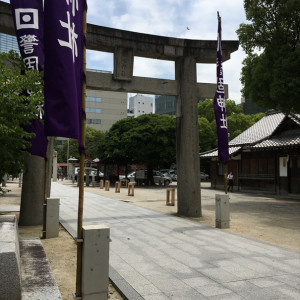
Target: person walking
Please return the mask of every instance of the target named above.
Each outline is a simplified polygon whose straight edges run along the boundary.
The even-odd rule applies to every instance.
[[[230,170],[230,172],[227,177],[228,183],[228,193],[230,190],[230,188],[232,193],[233,191],[233,180],[234,176],[232,172]]]

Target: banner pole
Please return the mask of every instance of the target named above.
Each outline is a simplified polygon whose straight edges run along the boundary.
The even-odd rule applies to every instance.
[[[83,232],[82,228],[83,220],[83,212],[84,190],[84,173],[85,153],[83,149],[80,154],[80,175],[79,190],[78,213],[78,217],[77,240],[77,259],[76,282],[76,298],[81,298],[82,290],[82,260],[83,238]],[[86,46],[84,42],[83,49],[83,67],[84,77],[82,87],[82,110],[85,111],[86,103],[85,104],[86,94]],[[86,122],[85,115],[84,117],[84,113],[81,118],[81,143],[85,149]],[[86,7],[84,7],[83,14],[83,30],[84,38],[86,37],[87,29],[87,24],[86,20],[87,12]]]
[[[228,165],[226,164],[224,164],[224,182],[225,194],[227,194],[228,190],[228,183],[227,179],[228,171]]]

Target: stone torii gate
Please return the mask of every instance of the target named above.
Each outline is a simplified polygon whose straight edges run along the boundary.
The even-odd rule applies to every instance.
[[[114,53],[114,69],[113,74],[96,72],[87,72],[87,88],[118,92],[139,93],[176,96],[176,109],[177,179],[178,186],[177,191],[178,213],[183,216],[198,217],[202,215],[201,208],[200,185],[200,169],[197,104],[199,98],[213,98],[217,84],[197,83],[196,63],[216,63],[216,57],[217,41],[180,39],[132,32],[88,24],[87,29],[87,49]],[[172,61],[175,61],[175,80],[158,79],[133,76],[134,56]],[[0,1],[0,31],[8,34],[15,35],[9,4]],[[222,41],[222,48],[223,61],[230,59],[230,54],[238,49],[238,41]],[[228,95],[228,87],[225,91]]]

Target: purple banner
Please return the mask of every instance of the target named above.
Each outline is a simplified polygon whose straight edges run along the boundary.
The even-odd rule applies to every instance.
[[[44,17],[45,19],[45,82],[45,129],[47,136],[57,136],[77,139],[81,146],[81,117],[84,112],[82,110],[82,85],[84,76],[83,71],[83,47],[84,43],[83,24],[83,10],[85,7],[85,0],[79,0],[67,1],[63,0],[45,1]]]
[[[43,37],[43,26],[44,22],[43,15],[43,0],[11,0],[10,2],[14,21],[19,48],[22,57],[25,63],[27,69],[32,69],[42,71],[44,64]]]
[[[44,22],[43,13],[43,0],[10,0],[12,12],[19,49],[27,70],[28,69],[43,71],[44,67],[43,32],[43,26]],[[46,157],[47,142],[47,138],[44,134],[44,129],[40,119],[44,117],[39,115],[36,120],[32,120],[31,125],[26,126],[25,130],[32,133],[35,133],[35,137],[30,140],[32,147],[28,151],[33,155],[44,157]],[[43,110],[41,107],[41,113]],[[30,101],[30,93],[29,96]]]
[[[228,136],[227,121],[225,103],[225,94],[223,78],[222,57],[222,46],[221,23],[221,19],[218,12],[218,31],[217,54],[217,58],[216,62],[217,66],[217,86],[215,95],[214,100],[214,109],[216,121],[217,128],[218,144],[218,157],[220,162],[225,163],[229,161]]]

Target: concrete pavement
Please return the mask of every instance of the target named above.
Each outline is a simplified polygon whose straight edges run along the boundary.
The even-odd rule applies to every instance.
[[[129,299],[287,299],[300,299],[300,252],[294,251],[257,241],[191,221],[137,206],[123,201],[85,192],[84,203],[84,224],[104,224],[110,227],[112,241],[110,245],[110,278],[125,296]],[[60,213],[61,224],[76,238],[77,222],[78,189],[57,183],[52,183],[51,197],[57,197],[61,198]]]

